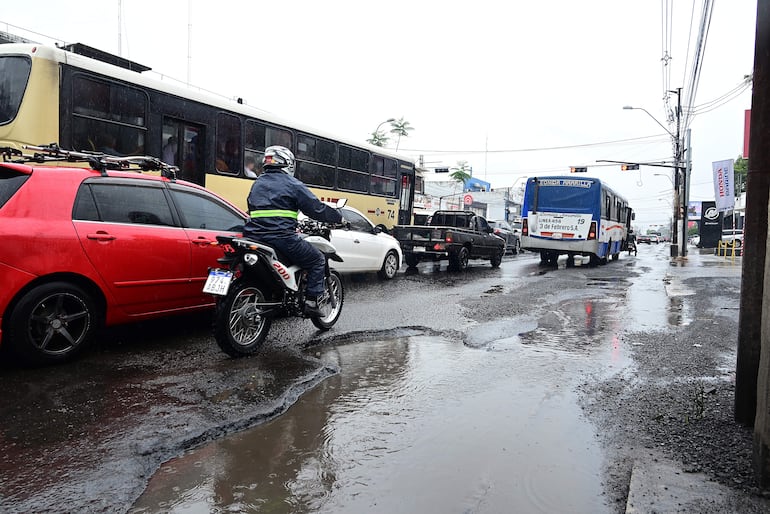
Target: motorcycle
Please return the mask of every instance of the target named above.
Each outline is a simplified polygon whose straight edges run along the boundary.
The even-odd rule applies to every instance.
[[[637,244],[635,238],[632,238],[627,241],[627,247],[628,255],[630,256],[632,252],[636,257],[637,253]]]
[[[278,317],[293,316],[309,319],[319,329],[328,330],[336,323],[341,314],[344,298],[343,284],[340,275],[329,267],[329,260],[343,261],[330,241],[331,225],[307,218],[299,222],[299,231],[308,242],[320,250],[325,257],[325,291],[318,299],[318,305],[323,315],[308,316],[304,311],[306,291],[306,272],[268,245],[241,237],[217,236],[218,243],[222,246],[225,255],[217,261],[224,267],[210,269],[203,291],[217,296],[214,324],[214,337],[219,347],[230,356],[239,357],[253,354],[261,347],[267,336],[273,320]]]

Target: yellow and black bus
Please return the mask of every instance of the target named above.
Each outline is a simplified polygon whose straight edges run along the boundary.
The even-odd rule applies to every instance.
[[[348,140],[286,120],[242,103],[148,75],[149,68],[123,58],[80,44],[58,48],[41,45],[8,43],[0,45],[0,146],[21,149],[26,145],[57,143],[64,149],[131,155],[152,155],[179,167],[179,177],[205,186],[245,209],[246,198],[266,147],[278,144],[291,148],[297,158],[296,175],[322,200],[331,201],[344,197],[350,205],[367,214],[374,224],[389,230],[394,224],[411,224],[415,186],[415,165],[413,160],[383,148]]]

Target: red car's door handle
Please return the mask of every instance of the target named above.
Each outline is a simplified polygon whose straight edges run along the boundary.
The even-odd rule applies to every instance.
[[[98,231],[97,233],[93,233],[87,234],[87,238],[93,240],[104,241],[108,241],[115,240],[117,236],[114,236],[106,232],[102,231]]]
[[[216,244],[216,242],[210,239],[204,238],[205,237],[200,237],[192,241],[193,243],[194,244],[202,246],[206,246],[214,244]]]

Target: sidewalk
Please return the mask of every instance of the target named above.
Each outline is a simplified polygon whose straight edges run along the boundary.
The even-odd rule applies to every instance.
[[[648,460],[638,460],[634,462],[626,506],[625,514],[734,512],[732,499],[736,492],[711,480],[705,475],[700,473],[689,473],[681,469],[682,465],[665,459],[652,457]]]
[[[741,507],[752,502],[743,498],[749,494],[737,491],[713,481],[710,477],[702,473],[688,472],[682,463],[673,461],[652,451],[646,458],[634,460],[626,505],[626,514],[678,513],[716,513],[753,512],[750,506],[745,510]],[[686,257],[671,258],[671,266],[665,277],[667,296],[672,297],[696,294],[686,283],[687,278],[708,276],[733,277],[740,278],[742,271],[742,261],[740,256],[733,257],[716,255],[714,249],[701,249],[690,246]]]

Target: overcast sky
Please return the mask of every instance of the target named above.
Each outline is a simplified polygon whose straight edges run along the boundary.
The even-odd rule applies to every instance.
[[[612,0],[556,0],[537,2],[390,0],[383,2],[324,0],[234,1],[166,0],[40,0],[36,2],[6,2],[0,15],[0,29],[43,42],[79,42],[127,57],[163,74],[184,80],[229,97],[241,97],[252,106],[362,142],[384,119],[405,117],[415,129],[400,142],[399,151],[415,158],[423,154],[426,166],[453,166],[464,159],[473,167],[473,175],[499,188],[512,186],[523,177],[567,173],[570,166],[589,166],[589,175],[599,177],[628,198],[636,210],[638,226],[667,222],[671,215],[671,170],[644,165],[638,172],[621,172],[618,165],[607,165],[596,161],[654,162],[672,158],[672,138],[657,122],[673,133],[677,127],[668,124],[663,98],[666,89],[689,88],[702,1],[678,0],[668,17],[671,29],[664,38],[664,1]],[[717,0],[713,10],[694,105],[701,108],[691,123],[693,173],[690,200],[714,200],[711,162],[742,155],[744,110],[751,107],[751,88],[721,106],[719,99],[737,87],[753,71],[756,0]],[[669,53],[667,81],[663,72],[664,47]],[[655,120],[640,110],[622,110],[624,105],[645,108]]]

